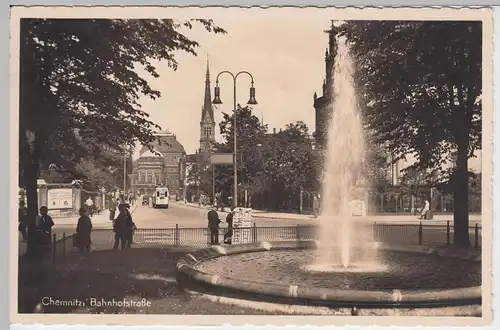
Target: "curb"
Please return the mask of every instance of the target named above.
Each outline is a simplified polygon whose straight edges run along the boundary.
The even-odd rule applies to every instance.
[[[396,224],[394,225],[403,224],[418,224],[419,222],[423,222],[430,225],[445,225],[448,221],[452,222],[452,219],[448,220],[424,220],[414,219],[408,220],[400,219],[388,220],[384,220],[384,213],[376,216],[382,219],[374,219],[366,222],[372,223],[379,222],[385,224]],[[310,220],[314,221],[318,219],[313,217],[312,215],[306,215],[294,217],[265,216],[253,213],[251,217],[259,219],[280,220],[288,220],[292,221],[301,220]],[[203,210],[207,209],[202,206],[180,203],[182,202],[176,202],[176,205],[192,208]],[[480,220],[472,220],[472,222],[480,222]],[[219,212],[222,213],[227,214],[227,212],[221,211]],[[288,212],[283,214],[289,214]]]
[[[281,241],[277,242],[265,242],[225,246],[217,246],[199,250],[181,257],[177,263],[178,278],[188,286],[194,285],[219,295],[237,296],[243,299],[273,301],[289,304],[299,304],[327,306],[388,307],[432,307],[459,306],[481,304],[482,298],[481,286],[424,291],[420,290],[400,290],[396,289],[375,291],[363,290],[349,290],[315,287],[305,287],[294,285],[268,284],[270,283],[248,281],[206,273],[198,270],[197,265],[203,261],[219,257],[235,254],[288,249],[311,249],[317,246],[317,241]],[[474,251],[464,254],[446,249],[429,248],[424,246],[394,245],[375,243],[378,249],[386,250],[438,255],[444,257],[455,258],[477,262],[481,261],[481,254]]]

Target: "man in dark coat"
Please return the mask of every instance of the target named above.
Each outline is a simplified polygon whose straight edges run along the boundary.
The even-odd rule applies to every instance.
[[[210,244],[213,245],[217,245],[220,243],[218,242],[219,236],[219,228],[220,220],[217,212],[214,207],[208,212],[207,216],[208,220],[208,227],[210,234]]]
[[[232,240],[233,232],[233,223],[234,211],[234,207],[232,207],[230,212],[226,217],[226,222],[228,225],[228,229],[225,235],[224,236],[224,243],[229,244],[231,244]]]
[[[86,213],[85,208],[80,208],[79,212],[80,216],[77,223],[76,232],[76,244],[81,252],[90,252],[91,238],[91,232],[93,226],[90,217]]]
[[[114,249],[118,249],[119,244],[122,250],[126,248],[127,244],[127,221],[129,221],[128,213],[127,211],[126,204],[119,204],[119,210],[120,212],[114,222],[113,227],[113,231],[115,232],[115,236]]]
[[[129,209],[131,205],[127,204],[126,205],[127,220],[126,223],[126,243],[127,247],[131,247],[133,243],[133,236],[134,232],[137,228],[134,222],[133,221],[132,216]]]
[[[37,238],[40,246],[45,246],[51,244],[51,234],[52,234],[51,230],[54,225],[52,218],[48,214],[48,209],[45,205],[40,208],[40,214],[36,220]]]

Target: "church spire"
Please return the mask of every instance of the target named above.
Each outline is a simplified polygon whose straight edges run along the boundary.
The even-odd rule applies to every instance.
[[[208,57],[207,60],[206,75],[205,86],[205,90],[204,101],[202,111],[202,115],[201,119],[202,121],[206,119],[214,120],[213,105],[212,107],[211,90],[210,77],[209,64]]]

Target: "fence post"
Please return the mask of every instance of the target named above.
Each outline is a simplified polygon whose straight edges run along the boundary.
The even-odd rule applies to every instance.
[[[479,228],[477,223],[476,222],[475,229],[475,234],[474,239],[475,237],[474,245],[476,250],[478,249],[479,245]]]
[[[254,221],[253,226],[253,243],[256,243],[257,241],[257,231],[256,224]]]
[[[53,267],[55,271],[56,261],[56,234],[54,233],[52,238],[52,242],[51,247]]]
[[[422,245],[423,237],[423,226],[421,221],[419,224],[418,235],[418,239],[419,245]]]
[[[63,232],[62,237],[62,247],[63,252],[62,254],[64,260],[66,256],[66,234],[67,233]]]
[[[298,224],[296,228],[296,240],[299,241],[300,241],[300,225]]]
[[[447,246],[451,245],[450,244],[450,221],[447,221],[446,236],[446,238]]]
[[[179,230],[179,226],[177,223],[175,227],[174,238],[174,246],[179,246],[180,235]]]

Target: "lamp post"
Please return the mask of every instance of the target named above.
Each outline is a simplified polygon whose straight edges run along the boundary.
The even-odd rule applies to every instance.
[[[126,202],[125,193],[126,195],[126,190],[127,172],[127,150],[125,145],[124,152],[124,166],[123,171],[124,169],[123,187],[123,198],[122,203],[124,203]]]
[[[234,179],[233,206],[237,207],[238,203],[237,202],[238,197],[237,166],[237,132],[236,128],[237,120],[236,118],[237,114],[236,90],[236,86],[237,78],[242,74],[246,74],[251,78],[250,97],[247,104],[252,105],[258,104],[256,100],[255,95],[254,80],[252,75],[247,71],[241,71],[235,74],[229,71],[222,71],[217,75],[216,82],[216,86],[214,90],[214,97],[213,104],[222,104],[220,97],[220,87],[218,86],[219,80],[219,76],[223,74],[229,74],[233,79],[233,110],[234,148],[233,154],[234,174]]]

